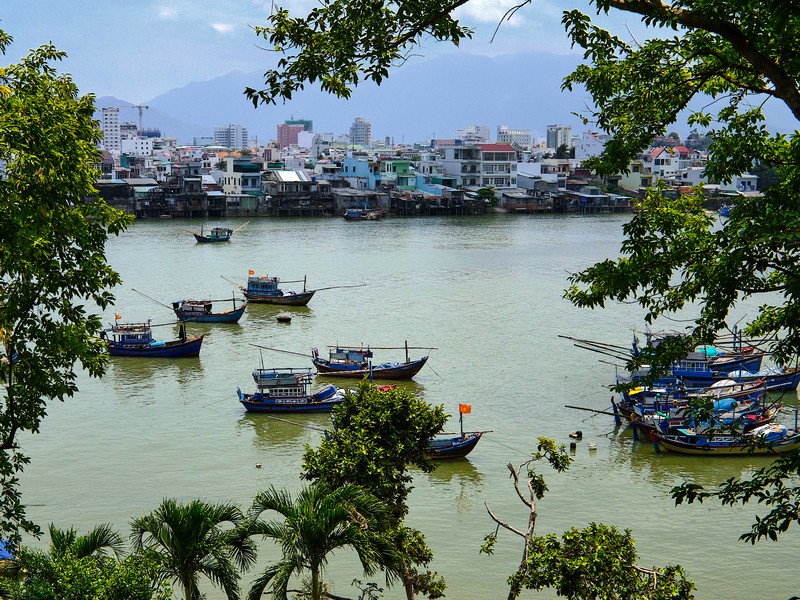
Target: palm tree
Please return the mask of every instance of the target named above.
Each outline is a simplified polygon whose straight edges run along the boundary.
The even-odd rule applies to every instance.
[[[227,503],[211,504],[198,499],[181,505],[174,499],[165,499],[155,511],[132,521],[133,551],[154,555],[160,564],[159,571],[160,580],[176,582],[183,588],[185,600],[197,600],[202,597],[198,587],[199,576],[204,575],[216,586],[222,588],[229,600],[237,600],[239,593],[238,581],[240,573],[250,567],[255,560],[255,545],[241,528],[245,516],[238,507]]]
[[[120,535],[111,529],[111,525],[105,524],[97,526],[87,534],[78,536],[76,531],[72,528],[66,530],[58,529],[54,524],[49,524],[49,531],[51,539],[49,555],[54,558],[61,557],[70,554],[79,559],[91,556],[106,555],[109,549],[118,557],[123,551],[123,541]]]
[[[258,600],[269,585],[275,600],[286,600],[290,577],[309,570],[311,577],[311,599],[318,600],[322,597],[321,571],[327,563],[328,554],[339,548],[350,548],[357,552],[366,576],[373,575],[379,566],[394,563],[395,551],[384,533],[389,521],[386,505],[359,486],[349,484],[332,490],[323,484],[315,483],[302,490],[294,501],[286,491],[279,491],[274,488],[261,493],[255,499],[249,515],[253,520],[250,526],[250,533],[272,539],[282,547],[283,559],[269,566],[254,582],[248,596],[248,600]],[[282,521],[264,521],[259,518],[264,511],[275,511],[283,517]]]

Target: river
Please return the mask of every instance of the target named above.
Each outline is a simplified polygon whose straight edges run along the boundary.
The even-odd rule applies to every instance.
[[[114,359],[103,380],[81,377],[76,397],[50,405],[40,433],[21,440],[32,459],[22,478],[23,497],[35,522],[85,530],[109,522],[127,535],[131,519],[153,510],[164,497],[235,502],[246,509],[257,492],[273,485],[297,492],[304,446],[317,444],[327,416],[286,417],[307,427],[245,413],[236,398],[236,387],[253,392],[252,370],[257,366],[307,367],[310,360],[258,349],[256,345],[304,353],[334,343],[434,347],[428,364],[407,387],[431,404],[442,404],[453,415],[447,429],[456,429],[459,402],[473,405],[464,428],[491,430],[467,459],[443,464],[433,475],[415,474],[409,523],[423,531],[436,556],[434,566],[447,580],[449,598],[502,598],[507,592],[505,581],[519,562],[522,540],[502,532],[493,557],[478,554],[485,534],[495,530],[484,505],[508,522],[525,528],[527,513],[514,492],[505,464],[524,462],[542,435],[568,445],[570,431],[582,430],[571,469],[562,475],[540,467],[551,491],[537,504],[539,534],[559,532],[596,521],[633,531],[642,566],[680,563],[697,585],[697,598],[787,598],[799,591],[793,576],[799,544],[793,528],[776,543],[745,544],[737,539],[751,524],[756,507],[734,508],[710,504],[675,507],[668,490],[687,479],[710,485],[767,463],[758,457],[708,460],[654,454],[651,444],[634,442],[629,431],[615,429],[612,417],[566,408],[565,404],[608,410],[615,367],[602,356],[577,348],[559,334],[625,345],[643,328],[642,312],[636,305],[611,304],[604,310],[579,310],[562,298],[568,275],[618,252],[627,215],[563,216],[490,215],[483,217],[400,219],[359,222],[330,219],[255,219],[225,244],[197,244],[186,229],[200,230],[201,221],[141,221],[107,244],[108,260],[123,276],[115,307],[103,316],[108,324],[118,312],[124,321],[173,322],[173,312],[135,293],[134,288],[166,304],[183,297],[229,298],[236,288],[227,279],[244,283],[249,270],[287,280],[307,279],[309,288],[363,284],[363,286],[319,291],[306,309],[296,309],[290,325],[277,323],[275,307],[251,305],[238,325],[188,325],[188,334],[206,333],[200,358],[176,360]],[[343,551],[331,558],[327,573],[336,594],[355,597],[350,581],[360,576],[354,556]],[[278,555],[268,543],[259,558],[259,568]],[[175,338],[176,326],[157,329],[157,338]],[[385,591],[386,599],[404,598],[401,587]],[[376,353],[376,361],[399,359],[399,353]],[[210,600],[222,599],[222,593],[206,585]],[[753,306],[742,306],[737,314],[753,316]]]

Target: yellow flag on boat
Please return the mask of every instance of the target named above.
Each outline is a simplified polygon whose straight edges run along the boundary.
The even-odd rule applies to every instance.
[[[115,314],[115,320],[120,320],[122,318],[120,314]]]
[[[471,405],[469,404],[459,404],[459,410],[460,414],[471,414]]]

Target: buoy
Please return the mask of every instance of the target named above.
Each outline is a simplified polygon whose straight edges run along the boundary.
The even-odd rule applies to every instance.
[[[569,449],[570,447],[570,451],[574,452],[576,450],[577,446],[576,442],[570,442]]]
[[[287,313],[279,313],[276,317],[277,321],[280,323],[291,323],[291,315]]]
[[[588,448],[591,452],[591,450],[596,450],[597,446],[597,443],[593,441],[590,441],[588,444]]]
[[[262,466],[262,464],[260,463],[256,463],[256,468],[261,468]]]
[[[569,433],[569,437],[577,439],[581,439],[583,434],[581,430],[577,430]]]

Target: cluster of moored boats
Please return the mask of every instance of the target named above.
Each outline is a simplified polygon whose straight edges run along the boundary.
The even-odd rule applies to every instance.
[[[617,384],[627,384],[619,400],[612,399],[613,410],[618,422],[631,423],[634,439],[649,438],[657,451],[699,455],[776,454],[800,448],[800,435],[795,408],[793,422],[789,427],[775,421],[781,413],[782,404],[779,396],[768,392],[795,391],[800,381],[800,369],[777,366],[761,368],[765,354],[753,345],[745,345],[735,334],[730,347],[701,347],[671,365],[671,373],[645,385],[647,369],[617,377]],[[576,340],[576,346],[619,358],[630,358],[628,351],[620,347],[586,340]],[[652,348],[662,341],[656,336],[648,335],[647,347]],[[634,355],[642,352],[635,340],[632,349]]]
[[[233,297],[225,300],[177,300],[170,306],[139,292],[153,301],[173,310],[179,321],[179,339],[165,341],[154,339],[152,323],[123,323],[117,314],[115,323],[101,334],[112,357],[177,358],[199,356],[204,335],[187,336],[186,322],[219,323],[237,323],[250,303],[276,304],[289,307],[306,306],[317,290],[307,290],[304,283],[303,292],[284,292],[277,277],[257,276],[250,270],[246,286],[239,285],[244,298]],[[312,368],[266,368],[262,366],[251,373],[257,389],[252,393],[244,393],[237,387],[238,400],[249,413],[295,413],[328,412],[344,400],[347,390],[328,384],[315,390]],[[421,350],[406,343],[403,347],[328,346],[328,357],[321,356],[317,348],[311,348],[310,360],[317,373],[326,377],[376,380],[407,380],[412,378],[426,365],[429,355],[411,360],[409,350]],[[454,458],[466,456],[475,446],[484,432],[463,432],[463,415],[469,412],[469,405],[459,405],[460,432],[442,435],[430,441],[429,454],[435,458]],[[373,350],[405,349],[405,360],[396,362],[373,362]],[[217,311],[213,308],[220,302],[232,302],[232,308]],[[385,386],[377,389],[385,391],[395,386]]]

